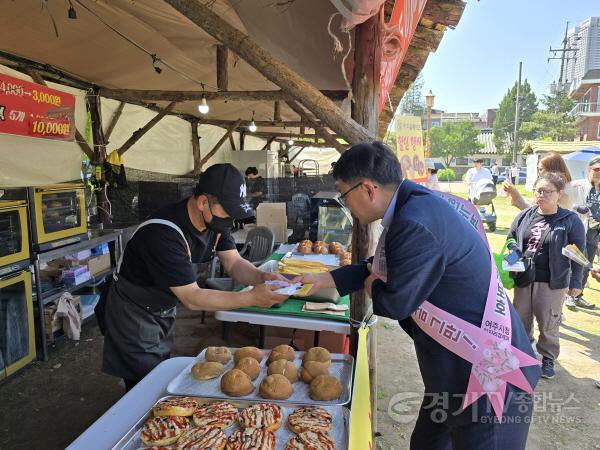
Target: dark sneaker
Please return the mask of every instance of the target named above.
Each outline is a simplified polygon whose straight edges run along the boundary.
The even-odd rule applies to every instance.
[[[546,357],[543,357],[542,361],[541,376],[543,378],[550,379],[554,378],[555,374],[554,365],[554,360],[551,359]]]
[[[588,302],[582,297],[581,296],[575,298],[574,301],[576,305],[577,306],[581,308],[588,309],[595,309],[595,304],[592,304]]]
[[[573,297],[569,295],[567,295],[565,299],[565,303],[566,307],[572,310],[576,310],[577,306]]]

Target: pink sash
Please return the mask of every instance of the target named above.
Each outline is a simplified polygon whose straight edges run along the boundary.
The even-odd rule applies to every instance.
[[[463,405],[464,409],[483,395],[487,394],[498,418],[502,418],[507,381],[532,395],[533,390],[520,368],[539,364],[537,360],[511,345],[512,330],[509,304],[507,296],[497,272],[496,266],[490,251],[491,276],[482,325],[478,327],[435,306],[426,300],[421,305],[412,315],[413,320],[423,331],[444,347],[472,364],[472,369]],[[447,201],[472,226],[477,230],[479,235],[489,247],[479,213],[472,203],[450,194],[434,191],[438,195]],[[386,282],[387,268],[385,257],[385,239],[387,228],[380,237],[371,268],[382,280]]]

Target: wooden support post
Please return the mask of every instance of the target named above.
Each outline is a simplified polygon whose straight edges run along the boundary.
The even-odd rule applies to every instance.
[[[95,164],[103,166],[107,156],[106,151],[106,142],[103,130],[100,98],[97,94],[98,90],[94,88],[93,95],[86,97],[91,119],[91,128],[94,144]],[[110,208],[110,204],[107,196],[106,181],[106,175],[103,167],[101,178],[98,182],[100,187],[97,191],[98,215],[101,223],[111,223]]]
[[[315,120],[299,105],[295,102],[291,101],[286,102],[291,109],[295,112],[300,115],[301,120],[310,123],[316,134],[324,138],[325,142],[342,154],[345,150],[345,147],[338,142],[335,137],[330,134],[326,129]]]
[[[274,121],[280,122],[282,120],[281,118],[280,103],[279,101],[275,101],[274,104],[274,113],[273,117]]]
[[[201,158],[199,137],[198,133],[198,129],[199,121],[190,121],[191,129],[191,138],[194,164],[193,168],[193,172],[192,172],[194,176],[198,176],[200,174],[201,170],[200,162]]]
[[[239,144],[240,150],[241,151],[243,151],[245,148],[245,137],[246,133],[244,130],[240,130],[242,131],[239,131],[239,140],[240,146]]]
[[[228,91],[228,51],[227,47],[219,44],[216,48],[216,56],[217,78],[217,86],[220,91]]]
[[[381,12],[355,28],[355,60],[353,82],[354,103],[352,109],[352,117],[371,132],[375,134],[378,128],[378,100],[382,47]],[[371,256],[370,251],[374,246],[371,240],[376,223],[369,224],[361,224],[355,219],[353,227],[353,263]],[[371,392],[372,434],[377,432],[377,391],[376,330],[373,326],[371,330],[368,348]],[[372,305],[372,301],[363,290],[351,296],[351,317],[359,321],[363,319]],[[358,337],[355,331],[351,337],[351,345],[352,353],[356,355]]]
[[[225,142],[238,126],[241,119],[232,124],[230,127],[213,148],[199,163],[200,170],[204,164],[217,152],[224,142]]]
[[[266,143],[261,150],[269,150],[272,142],[275,140],[275,137],[269,137]]]
[[[109,124],[105,132],[104,131],[104,135],[107,145],[108,143],[111,135],[121,115],[126,103],[124,102],[120,102],[120,103],[113,115]]]
[[[176,103],[172,101],[165,109],[160,112],[145,125],[141,128],[132,133],[132,135],[118,150],[120,157],[128,150],[165,116],[172,110]]]
[[[353,145],[375,140],[374,132],[370,132],[353,120],[349,120],[342,110],[332,101],[324,96],[321,92],[282,62],[276,59],[268,52],[261,48],[249,37],[223,19],[208,6],[194,0],[164,0],[175,9],[209,34],[235,52],[269,80],[294,97],[304,105],[327,126]]]
[[[233,135],[229,135],[229,140],[232,151],[236,151],[236,147],[234,137],[233,139]]]

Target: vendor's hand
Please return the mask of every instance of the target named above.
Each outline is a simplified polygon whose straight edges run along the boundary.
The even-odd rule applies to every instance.
[[[288,281],[288,279],[284,277],[284,276],[277,272],[263,272],[262,277],[262,282],[271,281],[271,280]]]
[[[288,296],[274,293],[275,289],[276,290],[280,288],[276,286],[270,286],[265,284],[261,284],[256,286],[249,292],[250,296],[250,306],[269,307],[282,302],[288,298]]]
[[[576,297],[580,295],[582,293],[582,289],[572,288],[571,287],[568,291],[568,295],[572,297]]]
[[[298,276],[291,280],[291,283],[295,283],[300,282],[304,284],[313,284],[313,286],[306,296],[312,295],[319,290],[325,288],[336,288],[335,283],[332,276],[331,276],[330,272],[323,272],[321,273],[307,274]]]
[[[599,268],[595,268],[591,270],[590,273],[592,276],[596,281],[600,281],[600,270]]]

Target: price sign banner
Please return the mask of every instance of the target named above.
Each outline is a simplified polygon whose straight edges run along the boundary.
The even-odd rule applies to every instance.
[[[67,93],[6,75],[0,73],[0,133],[49,139],[72,141],[75,137],[75,122],[74,118],[75,106],[75,96]]]

